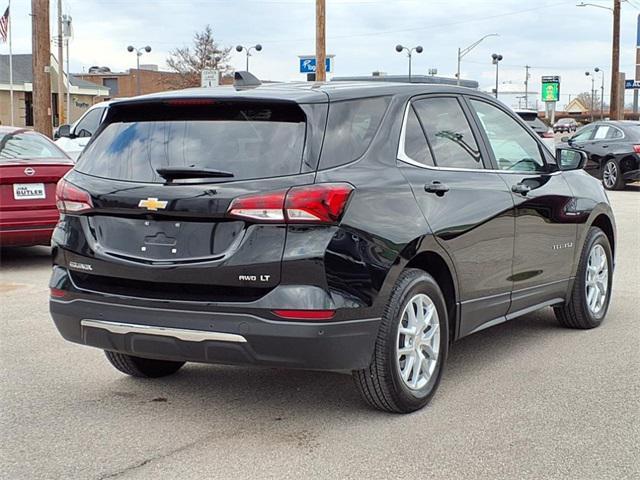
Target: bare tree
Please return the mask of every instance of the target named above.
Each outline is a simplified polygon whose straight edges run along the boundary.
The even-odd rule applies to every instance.
[[[177,48],[171,51],[169,56],[166,61],[169,68],[180,74],[173,83],[173,88],[184,88],[198,86],[200,85],[201,72],[205,69],[215,69],[223,73],[229,71],[229,53],[232,48],[220,46],[214,39],[211,26],[207,25],[203,31],[194,33],[193,48],[187,47]]]
[[[590,112],[593,108],[593,111],[598,112],[600,111],[600,97],[597,91],[595,91],[593,97],[591,92],[583,92],[577,95],[576,97]]]

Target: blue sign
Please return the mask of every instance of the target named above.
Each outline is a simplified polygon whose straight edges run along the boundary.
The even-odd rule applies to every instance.
[[[300,73],[315,73],[316,69],[316,58],[300,58]],[[331,62],[329,56],[326,59],[326,72],[331,73]]]
[[[632,80],[625,80],[625,89],[640,89],[640,80],[636,80],[630,79]]]

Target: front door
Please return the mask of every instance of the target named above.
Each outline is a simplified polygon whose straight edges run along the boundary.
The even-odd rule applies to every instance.
[[[551,303],[565,298],[575,253],[577,228],[575,221],[576,201],[561,172],[548,162],[543,146],[529,129],[504,109],[483,99],[470,97],[469,103],[491,149],[492,161],[510,192],[514,203],[515,233],[515,244],[512,275],[513,289],[510,314],[514,314],[532,306],[547,302]]]
[[[413,101],[407,108],[399,152],[400,168],[411,184],[415,196],[436,239],[451,257],[457,274],[461,309],[459,336],[463,336],[492,323],[492,320],[502,321],[510,305],[512,261],[514,242],[513,202],[511,193],[498,173],[486,170],[483,162],[486,153],[481,150],[467,118],[467,111],[457,96],[428,96]]]

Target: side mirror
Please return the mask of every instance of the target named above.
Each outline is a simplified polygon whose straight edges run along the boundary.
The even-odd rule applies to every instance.
[[[71,137],[71,126],[68,124],[63,124],[58,127],[54,135],[54,139],[56,139],[64,137]]]
[[[558,148],[556,151],[556,159],[559,169],[563,171],[576,170],[584,168],[588,158],[586,153],[580,150],[565,148]]]

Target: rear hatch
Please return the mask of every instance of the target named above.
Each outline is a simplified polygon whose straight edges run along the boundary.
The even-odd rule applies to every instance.
[[[76,286],[90,290],[141,297],[190,300],[251,301],[265,294],[280,282],[280,265],[286,237],[286,225],[277,222],[269,223],[230,216],[228,210],[233,200],[259,194],[283,192],[294,186],[312,183],[317,162],[313,139],[323,132],[313,132],[307,117],[327,110],[325,105],[299,105],[292,101],[194,99],[175,99],[117,105],[111,109],[104,125],[82,155],[75,170],[68,175],[61,196],[82,201],[84,191],[88,193],[90,206],[79,216],[70,211],[65,217],[63,248],[67,251],[67,262]],[[264,205],[259,202],[254,206],[259,215]]]

